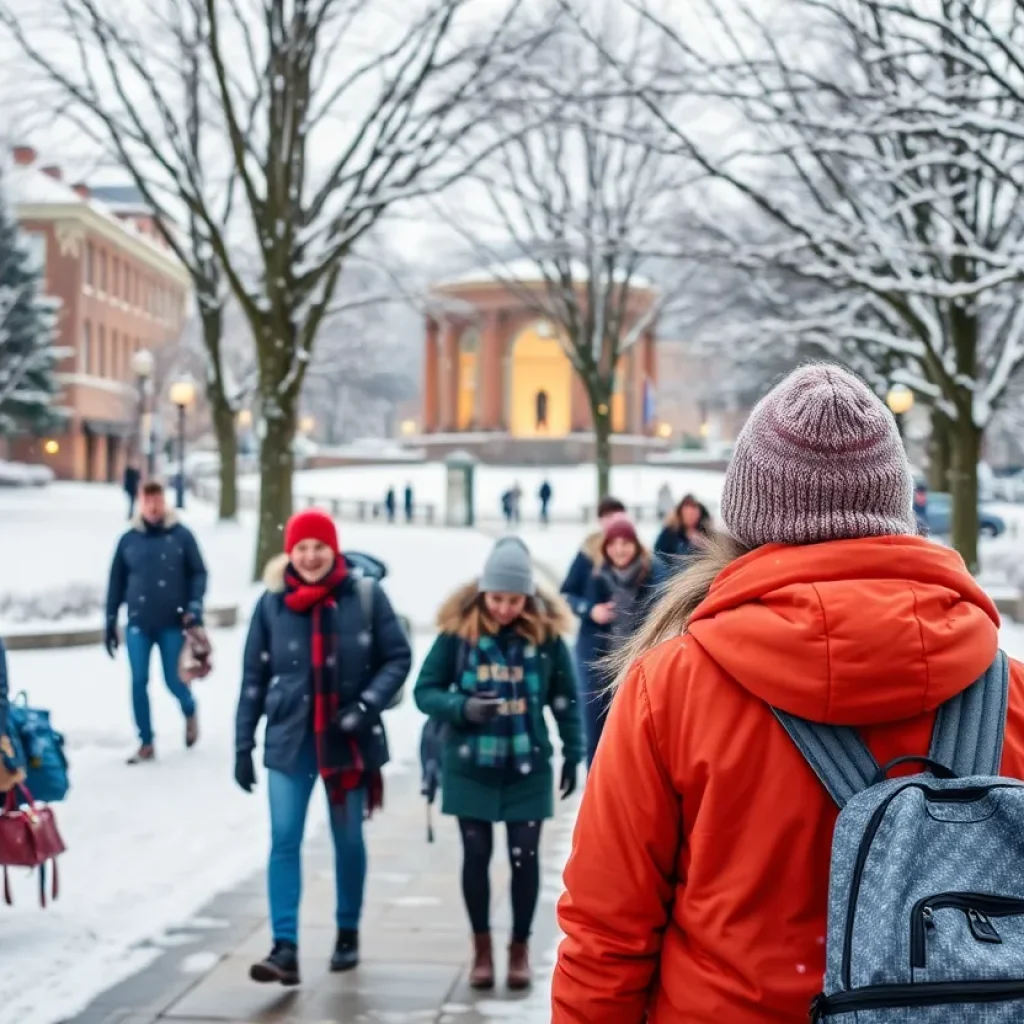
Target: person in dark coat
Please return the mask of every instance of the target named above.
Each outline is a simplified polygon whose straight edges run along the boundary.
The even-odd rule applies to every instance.
[[[463,846],[462,890],[473,933],[474,955],[469,984],[478,990],[494,987],[494,966],[490,922],[489,868],[494,842],[494,823],[505,822],[511,869],[512,931],[507,982],[511,989],[524,989],[530,985],[528,942],[540,889],[539,845],[542,821],[554,815],[553,750],[543,712],[550,706],[560,733],[563,759],[559,788],[563,800],[575,790],[582,752],[582,735],[573,662],[563,637],[572,621],[563,600],[536,587],[529,552],[519,537],[507,537],[497,542],[479,579],[458,590],[438,611],[438,636],[421,669],[415,688],[416,707],[448,727],[442,758],[442,813],[458,817]]]
[[[285,529],[285,553],[268,563],[264,576],[266,589],[254,609],[244,653],[242,683],[236,718],[236,782],[248,794],[257,783],[253,757],[258,723],[265,715],[264,765],[267,770],[271,828],[268,886],[273,946],[269,955],[249,970],[254,982],[299,984],[298,947],[302,841],[308,805],[318,777],[327,793],[335,857],[337,938],[329,969],[336,972],[353,969],[359,962],[359,929],[366,874],[363,820],[383,805],[382,769],[390,757],[381,715],[403,684],[411,666],[411,649],[385,592],[378,586],[373,589],[372,624],[365,623],[352,565],[340,552],[336,527],[327,512],[309,508],[292,516]]]
[[[387,492],[385,500],[385,506],[388,522],[393,524],[396,514],[396,494],[395,489],[392,485]]]
[[[125,465],[123,480],[123,488],[128,498],[128,519],[130,520],[134,517],[139,488],[141,481],[141,476],[140,471],[137,466],[130,462]]]
[[[655,554],[664,559],[664,567],[669,571],[675,571],[679,559],[695,555],[704,551],[712,534],[711,516],[707,508],[691,494],[687,494],[667,518],[654,546]]]
[[[927,536],[929,532],[928,517],[928,488],[923,484],[919,483],[915,485],[913,500],[913,509],[919,533],[923,536]]]
[[[538,495],[540,502],[540,518],[542,523],[546,525],[549,523],[549,506],[553,496],[553,490],[549,480],[544,480],[539,490]]]
[[[587,617],[592,625],[578,646],[578,658],[583,670],[580,692],[587,743],[587,768],[592,765],[610,707],[610,684],[614,681],[601,659],[623,644],[643,622],[665,576],[659,562],[642,545],[632,522],[624,513],[607,522],[600,550],[588,582],[586,595]]]
[[[118,543],[111,566],[106,604],[105,648],[113,659],[119,646],[118,619],[121,605],[127,605],[126,645],[131,672],[133,709],[141,747],[128,761],[129,765],[153,761],[155,752],[148,688],[152,647],[158,648],[166,686],[178,702],[186,721],[185,740],[188,749],[194,746],[199,736],[197,709],[192,691],[178,679],[178,664],[184,642],[183,626],[186,619],[201,626],[208,574],[195,537],[168,507],[162,483],[150,480],[142,488],[139,513]]]
[[[5,794],[24,779],[24,773],[15,761],[15,751],[10,737],[9,714],[9,695],[6,650],[2,640],[0,640],[0,794]]]
[[[411,483],[407,483],[404,490],[404,509],[406,522],[412,524],[414,516],[414,495],[413,488]]]

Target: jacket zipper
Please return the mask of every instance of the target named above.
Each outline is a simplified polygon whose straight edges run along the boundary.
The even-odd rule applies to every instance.
[[[912,910],[911,919],[911,968],[926,968],[926,930],[933,910],[945,908],[956,908],[962,910],[968,917],[972,933],[978,941],[997,943],[1002,941],[988,917],[1024,916],[1024,899],[994,896],[987,894],[961,892],[940,894],[919,900]]]
[[[994,981],[990,982],[953,982],[873,986],[818,998],[811,1005],[811,1020],[817,1022],[833,1016],[871,1009],[906,1007],[919,1007],[965,1003],[982,1003],[1024,998],[1024,981]]]
[[[869,821],[859,848],[852,875],[845,922],[842,959],[842,988],[847,991],[852,989],[852,951],[855,916],[863,875],[871,847],[890,804],[901,794],[912,788],[930,790],[930,786],[921,782],[910,782],[891,793],[876,809]],[[1013,788],[1012,784],[985,786],[981,791],[977,786],[961,790],[942,792],[940,799],[950,802],[972,802],[998,788]]]

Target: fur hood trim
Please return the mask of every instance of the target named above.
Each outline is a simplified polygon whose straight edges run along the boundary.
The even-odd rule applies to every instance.
[[[466,639],[470,613],[474,607],[479,593],[477,580],[473,580],[458,589],[439,608],[436,621],[437,627],[442,634],[457,635]],[[561,596],[546,587],[538,585],[534,600],[540,620],[546,629],[549,639],[566,635],[570,632],[574,620],[571,610]]]
[[[273,557],[265,566],[262,578],[263,584],[270,593],[283,593],[285,589],[285,571],[289,561],[289,557],[285,552]]]
[[[162,524],[165,529],[169,529],[179,524],[180,521],[176,511],[172,509],[167,509],[164,514]],[[139,532],[145,532],[146,525],[142,517],[141,512],[137,512],[133,517],[131,521],[131,528]]]
[[[603,531],[599,530],[592,533],[586,538],[581,546],[581,551],[587,559],[593,563],[602,557],[601,550],[603,545],[604,535]]]

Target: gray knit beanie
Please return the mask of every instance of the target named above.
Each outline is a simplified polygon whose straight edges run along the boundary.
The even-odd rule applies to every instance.
[[[518,594],[533,596],[536,590],[533,574],[533,567],[528,548],[522,540],[517,537],[506,537],[498,540],[488,557],[478,583],[478,589],[480,593],[491,592]]]
[[[918,533],[912,508],[913,476],[893,415],[861,379],[833,364],[812,364],[791,372],[756,405],[740,435],[725,480],[721,509],[722,521],[734,538],[750,548],[771,543],[802,545],[834,540]]]

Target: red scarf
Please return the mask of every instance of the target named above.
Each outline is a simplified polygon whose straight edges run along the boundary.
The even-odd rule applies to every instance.
[[[339,556],[330,572],[318,582],[311,584],[303,581],[289,563],[285,572],[285,604],[293,612],[311,615],[311,657],[314,703],[313,723],[319,773],[324,782],[331,805],[345,804],[347,793],[366,782],[368,786],[367,814],[380,805],[382,798],[382,786],[379,772],[367,774],[364,761],[355,738],[341,736],[335,723],[340,707],[338,688],[334,683],[334,672],[325,672],[325,667],[336,664],[337,637],[334,627],[335,592],[347,575],[346,562]]]

